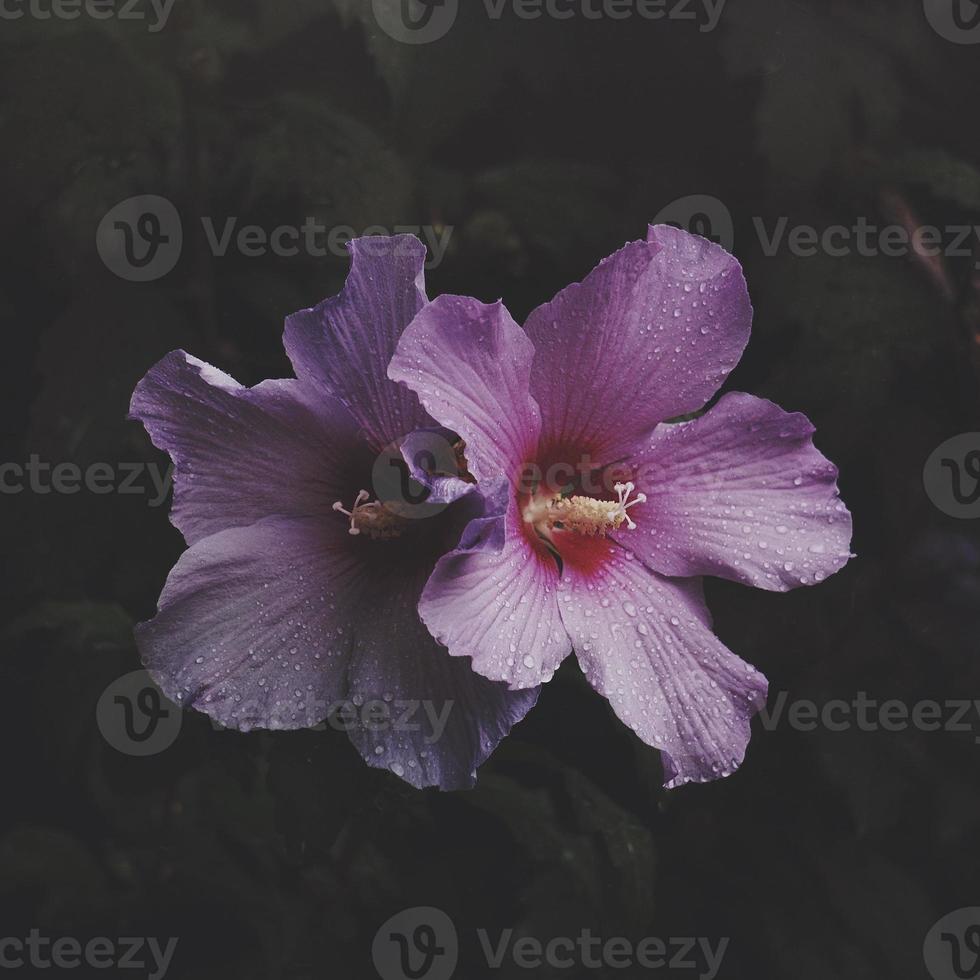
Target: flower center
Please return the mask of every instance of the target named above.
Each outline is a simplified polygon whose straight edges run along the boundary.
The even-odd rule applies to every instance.
[[[557,530],[568,530],[588,536],[605,536],[608,531],[617,530],[624,522],[631,531],[637,526],[627,513],[630,507],[646,501],[646,495],[640,492],[632,500],[628,498],[636,486],[631,482],[614,484],[618,499],[614,501],[600,500],[586,496],[536,495],[530,497],[522,512],[523,520],[532,525],[538,535],[548,542],[553,542],[552,531]]]
[[[349,534],[354,535],[364,534],[373,539],[388,539],[400,536],[408,525],[408,519],[390,510],[380,501],[369,502],[370,493],[362,489],[358,493],[350,510],[345,509],[341,501],[334,502],[332,509],[349,517]]]

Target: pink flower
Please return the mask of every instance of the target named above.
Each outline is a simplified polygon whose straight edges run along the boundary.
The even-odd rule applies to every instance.
[[[715,575],[774,591],[818,583],[848,561],[851,517],[836,491],[837,470],[812,445],[813,427],[806,417],[745,393],[729,393],[694,421],[667,421],[703,409],[736,364],[749,338],[752,309],[738,261],[718,246],[668,226],[655,226],[645,242],[631,242],[531,314],[522,331],[500,302],[488,305],[466,297],[442,296],[421,310],[402,335],[388,373],[414,390],[430,415],[465,439],[468,467],[484,489],[502,480],[505,491],[503,514],[471,524],[459,548],[440,559],[420,598],[419,613],[434,636],[455,656],[472,657],[474,670],[517,691],[546,682],[573,648],[588,679],[644,741],[662,750],[667,786],[727,776],[741,764],[750,733],[750,718],[764,704],[768,682],[715,637],[702,595],[701,576]]]

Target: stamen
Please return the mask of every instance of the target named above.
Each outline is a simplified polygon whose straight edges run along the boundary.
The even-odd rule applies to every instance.
[[[528,501],[522,512],[523,519],[533,525],[539,536],[550,542],[554,530],[567,530],[591,536],[604,536],[609,531],[618,529],[624,522],[629,530],[634,530],[637,526],[628,513],[630,508],[646,501],[646,494],[640,493],[630,500],[635,485],[631,482],[614,484],[617,497],[616,501],[602,500],[584,496],[568,496],[556,495],[547,497],[535,496]]]
[[[349,533],[352,535],[359,535],[362,531],[355,525],[358,518],[358,511],[369,498],[370,494],[366,490],[362,489],[358,493],[350,510],[345,509],[341,501],[335,501],[333,505],[333,509],[349,517],[350,521]]]
[[[387,509],[381,501],[369,502],[370,493],[363,489],[358,492],[351,509],[347,510],[339,500],[334,502],[332,506],[334,510],[347,516],[350,520],[349,535],[359,535],[363,532],[373,539],[393,538],[401,534],[407,525],[406,519]]]

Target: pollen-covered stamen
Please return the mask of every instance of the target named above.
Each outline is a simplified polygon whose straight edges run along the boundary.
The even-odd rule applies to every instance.
[[[560,495],[545,497],[538,495],[529,499],[522,512],[523,519],[534,527],[539,536],[551,542],[553,530],[567,530],[591,536],[604,536],[607,532],[618,529],[624,522],[631,531],[637,526],[628,513],[628,509],[647,500],[645,493],[639,493],[631,501],[630,496],[636,486],[631,482],[614,484],[617,500],[611,501],[582,496],[564,497]]]
[[[407,525],[407,520],[388,509],[379,501],[369,502],[370,493],[362,489],[358,493],[350,510],[345,509],[341,501],[334,502],[332,509],[347,516],[350,520],[349,534],[354,535],[364,534],[373,539],[382,539],[400,536]]]

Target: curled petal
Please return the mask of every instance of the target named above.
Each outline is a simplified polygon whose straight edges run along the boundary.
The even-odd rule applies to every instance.
[[[284,344],[297,377],[325,394],[340,400],[357,422],[372,448],[377,452],[419,426],[431,424],[411,390],[389,383],[385,373],[402,331],[425,304],[424,279],[425,246],[411,234],[388,237],[364,237],[348,242],[352,265],[343,290],[312,308],[294,313],[285,320]]]
[[[534,351],[531,343],[500,302],[486,305],[472,298],[444,295],[427,305],[405,330],[388,370],[389,378],[402,382],[417,393],[429,415],[464,438],[470,470],[480,481],[495,480],[503,476],[516,483],[537,442],[540,420],[538,409],[529,393],[529,378]]]
[[[413,431],[400,441],[399,450],[411,477],[429,492],[427,502],[435,504],[448,504],[473,491],[476,485],[476,480],[463,469],[465,462],[460,448],[461,442],[455,434],[443,427],[429,427]]]

